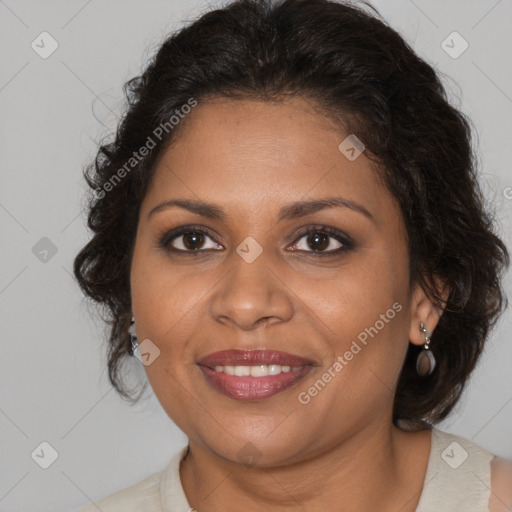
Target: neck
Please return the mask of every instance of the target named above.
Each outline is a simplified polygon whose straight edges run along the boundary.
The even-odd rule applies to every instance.
[[[387,423],[363,429],[334,446],[328,448],[305,460],[290,465],[271,468],[249,467],[227,461],[209,450],[191,441],[189,453],[181,465],[181,481],[190,504],[197,512],[212,512],[233,510],[260,511],[266,506],[277,512],[332,510],[335,503],[337,511],[364,511],[368,510],[414,512],[421,493],[430,450],[430,432],[406,433]]]

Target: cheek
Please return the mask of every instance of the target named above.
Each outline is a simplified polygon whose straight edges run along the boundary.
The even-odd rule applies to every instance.
[[[408,274],[407,265],[397,266],[397,256],[392,253],[387,254],[368,251],[364,258],[359,259],[358,264],[348,265],[331,274],[331,278],[323,282],[304,280],[294,285],[298,295],[306,298],[307,309],[314,313],[311,317],[321,332],[325,334],[325,364],[327,369],[336,362],[340,363],[333,370],[337,377],[338,385],[349,390],[352,396],[364,396],[372,391],[374,385],[381,387],[385,394],[394,386],[403,361],[407,344],[407,306]]]
[[[396,301],[400,301],[404,294],[404,276],[394,268],[391,257],[384,256],[374,251],[367,251],[366,254],[356,255],[349,264],[334,268],[316,276],[297,275],[294,279],[293,289],[297,297],[303,300],[315,313],[318,319],[340,337],[355,336],[361,331],[375,323]]]
[[[163,340],[175,329],[181,328],[189,319],[193,319],[196,314],[195,310],[200,308],[201,298],[208,289],[208,279],[193,273],[184,265],[171,265],[164,253],[151,247],[149,242],[142,237],[135,247],[131,272],[131,289],[133,309],[137,322],[137,330],[146,337]]]

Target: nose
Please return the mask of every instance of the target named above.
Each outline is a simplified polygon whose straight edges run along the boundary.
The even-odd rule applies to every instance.
[[[222,280],[211,298],[210,313],[215,321],[226,324],[231,324],[242,330],[250,330],[258,328],[261,324],[268,323],[270,324],[289,321],[292,317],[294,312],[293,304],[290,298],[291,290],[276,276],[277,272],[270,268],[264,251],[254,262],[248,263],[235,253],[230,256],[230,270]]]

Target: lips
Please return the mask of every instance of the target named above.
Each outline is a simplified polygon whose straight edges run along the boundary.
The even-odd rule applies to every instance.
[[[231,349],[212,353],[199,360],[198,364],[213,369],[217,366],[248,366],[265,364],[268,365],[273,364],[277,365],[294,367],[311,365],[315,364],[311,360],[292,354],[280,351],[262,349],[256,350],[245,350]]]
[[[200,359],[198,364],[207,382],[212,388],[233,399],[240,400],[254,400],[271,397],[293,386],[310,372],[314,365],[313,361],[296,355],[274,350],[225,350],[210,354]],[[256,373],[260,376],[254,376],[255,371],[237,372],[244,367],[250,367],[252,371],[259,366],[263,368]],[[232,373],[244,373],[244,375],[236,375]]]

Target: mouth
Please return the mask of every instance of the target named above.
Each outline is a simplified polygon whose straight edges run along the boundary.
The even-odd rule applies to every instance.
[[[299,356],[279,351],[269,350],[225,350],[210,354],[199,360],[198,365],[209,384],[216,390],[233,399],[242,400],[254,400],[270,397],[291,387],[307,375],[312,369],[314,365],[313,361]]]

